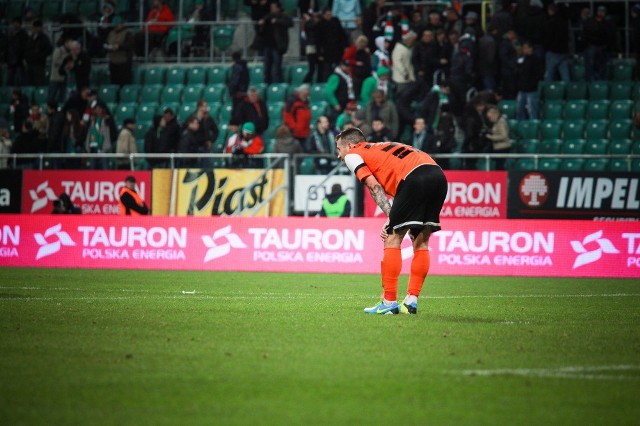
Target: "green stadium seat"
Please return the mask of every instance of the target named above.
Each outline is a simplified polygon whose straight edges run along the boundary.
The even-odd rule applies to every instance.
[[[94,20],[99,12],[98,8],[100,4],[99,2],[87,1],[80,1],[77,5],[77,10],[76,12],[79,17],[84,18],[90,21]]]
[[[555,100],[551,101],[548,101],[543,104],[542,111],[542,117],[545,119],[562,119],[564,111],[564,101],[560,100]]]
[[[522,120],[518,122],[518,133],[521,138],[526,139],[537,139],[539,134],[539,128],[540,124],[539,120]]]
[[[609,138],[614,140],[625,139],[631,137],[631,129],[633,128],[633,124],[632,120],[626,119],[620,119],[616,120],[612,120],[609,125]]]
[[[144,86],[151,85],[161,85],[165,84],[165,80],[166,68],[155,67],[150,67],[145,69],[144,74]]]
[[[534,154],[539,152],[540,141],[537,139],[521,139],[516,142],[515,147],[515,153],[521,153]]]
[[[29,101],[29,103],[33,102],[34,93],[36,89],[34,86],[22,86],[20,88],[22,92],[27,98]],[[11,99],[11,95],[10,95],[8,99]]]
[[[183,85],[167,85],[162,89],[160,98],[162,103],[180,103],[182,98]]]
[[[206,85],[207,74],[203,67],[191,67],[186,70],[186,79],[188,86],[193,84],[198,85]]]
[[[135,67],[133,71],[133,83],[142,86],[144,83],[144,76],[146,69],[142,67]]]
[[[267,102],[267,108],[269,115],[270,123],[271,123],[275,120],[280,119],[281,122],[282,118],[282,112],[284,108],[284,102]]]
[[[113,114],[113,110],[114,112],[118,104],[115,102],[107,102],[106,105],[107,105],[107,109],[109,113],[109,114]]]
[[[509,137],[512,139],[517,139],[519,138],[518,129],[518,120],[514,119],[508,119],[507,121],[509,129]]]
[[[275,143],[275,139],[273,138],[267,138],[269,139],[264,139],[264,149],[263,153],[267,154],[269,153],[273,153],[273,151]]]
[[[167,103],[162,103],[159,108],[158,111],[162,112],[166,110],[167,109],[171,109],[177,117],[177,115],[181,107],[180,103],[174,102],[169,102]]]
[[[301,161],[298,174],[305,175],[311,175],[316,174],[315,165],[315,159],[312,157],[303,157],[302,161]]]
[[[588,101],[584,100],[571,100],[566,102],[564,109],[564,118],[568,120],[582,119],[586,119],[586,114],[588,103]]]
[[[608,81],[591,81],[588,86],[588,92],[589,100],[592,101],[604,100],[608,99],[609,95],[609,85]]]
[[[286,83],[275,83],[268,86],[266,90],[267,91],[266,95],[266,99],[268,103],[277,102],[285,102],[288,93],[289,85]]]
[[[156,104],[160,102],[160,95],[162,91],[163,87],[162,85],[152,84],[154,85],[146,85],[142,87],[140,94],[140,102],[143,103],[156,103]]]
[[[562,149],[563,141],[560,139],[545,139],[540,142],[539,152],[542,154],[559,154]]]
[[[220,122],[224,123],[228,123],[230,121],[232,113],[232,104],[230,103],[226,103],[221,106],[219,112],[219,118]]]
[[[498,107],[500,111],[500,112],[508,118],[514,118],[516,117],[516,113],[517,105],[515,100],[502,100],[498,102]]]
[[[633,115],[634,102],[630,100],[619,100],[611,102],[610,111],[609,118],[613,120],[620,119],[631,119]]]
[[[185,83],[186,69],[181,67],[176,67],[174,68],[170,68],[166,73],[166,84],[175,85],[184,85]]]
[[[583,138],[584,134],[585,120],[565,120],[563,123],[563,128],[562,133],[564,140],[571,139],[578,139]]]
[[[125,85],[120,88],[119,95],[119,100],[122,104],[122,102],[138,102],[139,96],[141,90],[141,86],[137,84],[133,84],[131,85]]]
[[[636,158],[631,160],[631,170],[629,170],[633,173],[640,173],[640,158]]]
[[[326,101],[325,88],[326,83],[316,83],[310,86],[310,102]]]
[[[308,71],[308,64],[304,63],[305,64],[296,64],[289,67],[288,72],[288,80],[291,85],[295,87],[299,86],[299,85],[303,84],[305,78]]]
[[[608,100],[596,100],[589,102],[587,109],[587,118],[590,120],[598,120],[605,119],[609,117],[609,113],[610,101]]]
[[[222,26],[217,26],[213,31],[213,42],[216,49],[223,55],[231,46],[233,42],[233,38],[235,30],[235,27],[230,25],[226,25]]]
[[[116,106],[114,110],[114,117],[118,128],[122,125],[124,119],[131,118],[136,118],[137,108],[138,107],[136,103],[121,103]]]
[[[205,100],[209,103],[219,102],[220,103],[224,103],[227,96],[227,89],[226,85],[222,84],[213,84],[209,83],[204,89],[202,95]]]
[[[585,144],[583,153],[590,155],[606,155],[608,151],[609,147],[609,141],[606,139],[588,139]]]
[[[156,114],[158,109],[158,105],[156,101],[156,103],[146,104],[140,104],[136,113],[136,121],[141,124],[148,123],[148,127],[153,123],[153,118]]]
[[[182,96],[183,96],[183,103],[189,103],[194,105],[203,97],[204,85],[202,84],[189,84],[184,88]]]
[[[136,140],[144,139],[144,137],[146,133],[149,128],[146,123],[140,123],[136,122],[134,133]]]
[[[181,124],[182,123],[186,122],[187,118],[196,112],[196,105],[194,104],[183,104],[178,110],[177,117],[178,115],[178,120]]]
[[[248,66],[250,79],[250,84],[253,85],[260,83],[264,83],[264,72],[263,65],[261,64],[256,64]]]
[[[636,139],[638,140],[632,140],[631,153],[634,154],[640,154],[640,139]]]
[[[496,168],[495,164],[495,160],[486,158],[482,157],[484,158],[479,158],[476,163],[476,170],[488,171],[497,169]]]
[[[583,154],[584,148],[587,142],[583,139],[572,139],[568,140],[565,140],[562,147],[562,154],[574,154],[578,155]]]
[[[609,145],[609,154],[614,155],[625,155],[630,154],[632,145],[632,141],[629,139],[612,139]]]
[[[61,7],[62,3],[54,0],[48,0],[43,3],[41,10],[42,19],[48,21],[57,21],[61,12]]]
[[[632,100],[639,101],[640,101],[640,81],[637,81],[633,88],[632,94],[631,96]]]
[[[101,85],[97,91],[98,100],[99,99],[105,102],[110,103],[110,102],[114,103],[118,101],[118,97],[119,87],[118,85],[114,85],[109,84],[109,85]]]
[[[561,160],[557,158],[541,158],[539,161],[539,165],[538,170],[543,171],[555,171],[560,169],[561,164]]]
[[[585,81],[586,77],[586,72],[584,64],[577,62],[573,62],[570,66],[570,74],[572,82],[580,82]]]
[[[603,172],[609,170],[609,159],[605,158],[591,158],[586,160],[583,166],[583,171],[596,172]]]
[[[48,97],[48,86],[39,86],[41,87],[36,87],[33,92],[33,102],[39,105],[42,105],[47,103]]]
[[[617,81],[611,83],[609,96],[610,100],[614,101],[619,100],[630,100],[633,95],[633,82],[629,81]]]
[[[586,161],[582,158],[567,158],[569,159],[565,159],[561,160],[560,170],[567,171],[581,171],[585,162]]]
[[[626,172],[630,171],[630,165],[628,160],[620,158],[611,158],[609,164],[609,171],[614,172]]]
[[[607,137],[608,133],[608,120],[588,120],[585,126],[585,139],[603,139]]]
[[[227,75],[229,71],[229,67],[224,65],[216,65],[207,67],[206,76],[207,74],[207,84],[226,84],[227,79]]]
[[[531,170],[535,170],[535,166],[534,168],[535,163],[533,158],[519,158],[513,163],[512,164],[512,169],[515,170],[527,171]]]
[[[564,99],[565,93],[565,83],[560,81],[556,81],[546,82],[543,81],[539,83],[540,96],[542,101],[546,102],[552,100],[560,100]]]
[[[325,101],[321,101],[319,102],[315,102],[310,104],[311,114],[311,121],[312,125],[314,124],[317,119],[321,116],[326,115],[328,106],[328,103]]]
[[[633,80],[633,77],[635,65],[635,60],[613,60],[610,66],[611,80],[616,81],[629,81]]]
[[[587,99],[588,91],[588,85],[586,81],[572,81],[566,85],[565,96],[568,101],[572,100]]]
[[[563,121],[559,119],[546,119],[541,122],[540,128],[540,139],[557,139],[561,137],[561,134]]]

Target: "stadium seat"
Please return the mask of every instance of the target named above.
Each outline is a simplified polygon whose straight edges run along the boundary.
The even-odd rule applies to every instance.
[[[137,104],[133,103],[121,103],[116,106],[114,110],[114,117],[116,122],[116,126],[119,128],[122,124],[124,119],[131,118],[135,118],[137,111]]]
[[[633,76],[635,64],[635,60],[615,60],[611,62],[610,68],[611,76],[611,80],[616,81],[629,81],[633,79]]]
[[[560,81],[556,81],[546,82],[543,81],[539,83],[539,87],[540,97],[542,101],[546,102],[552,100],[560,100],[564,99],[565,93],[565,83]]]
[[[612,102],[610,107],[610,111],[609,117],[611,120],[622,119],[631,119],[633,111],[634,106],[634,102],[630,100],[618,100]]]
[[[584,136],[584,132],[585,120],[565,120],[563,123],[563,128],[562,133],[564,140],[571,139],[579,139]]]
[[[215,65],[207,68],[207,84],[226,84],[228,71],[230,67],[222,65]]]
[[[313,84],[310,88],[310,102],[326,101],[327,100],[325,94],[325,83],[315,83],[317,84]]]
[[[633,125],[631,120],[627,119],[622,119],[618,120],[612,120],[609,125],[609,138],[614,140],[623,139],[629,138],[631,134],[631,130]]]
[[[540,124],[539,120],[522,120],[518,122],[518,133],[521,138],[526,139],[537,139],[539,134],[539,128]]]
[[[609,145],[609,154],[614,155],[625,155],[630,154],[631,150],[632,142],[630,139],[612,139]]]
[[[160,95],[164,86],[155,84],[153,85],[146,85],[142,87],[140,94],[140,103],[155,103],[157,104],[160,100]]]
[[[564,110],[564,101],[560,100],[554,100],[552,101],[548,101],[543,104],[542,111],[542,116],[545,120],[548,119],[562,119]]]
[[[321,101],[319,102],[315,102],[310,104],[311,114],[311,121],[312,125],[314,125],[316,120],[322,115],[326,115],[328,106],[328,103],[325,101]]]
[[[640,101],[640,81],[637,81],[633,88],[632,94],[631,96],[632,100],[639,101]]]
[[[584,64],[577,62],[573,62],[570,66],[570,74],[572,82],[581,82],[585,81],[586,76],[586,72]]]
[[[631,152],[633,154],[640,154],[640,139],[638,139],[632,141]]]
[[[498,105],[500,112],[508,118],[515,118],[516,116],[516,111],[517,105],[515,100],[503,100],[499,101]]]
[[[293,87],[297,87],[303,83],[305,78],[308,71],[308,66],[307,62],[302,64],[296,64],[289,67],[288,72],[288,81]]]
[[[554,171],[559,170],[561,164],[561,160],[557,158],[543,158],[539,160],[539,163],[538,170],[543,171]]]
[[[106,67],[100,66],[92,66],[90,73],[90,82],[92,87],[96,87],[107,84],[111,83],[109,71]]]
[[[125,85],[120,88],[119,95],[119,102],[123,103],[134,102],[138,102],[139,95],[141,90],[141,86],[137,84],[130,85]]]
[[[479,158],[476,163],[476,170],[488,171],[497,169],[496,168],[495,164],[495,160],[488,158],[486,158],[482,157],[484,158]]]
[[[530,170],[535,170],[535,164],[534,159],[530,158],[519,158],[513,163],[512,164],[512,169],[515,170],[527,171]]]
[[[36,87],[33,92],[33,102],[39,105],[42,105],[47,103],[48,95],[48,86],[42,86],[40,87]]]
[[[78,1],[77,8],[76,12],[79,17],[84,18],[90,21],[94,19],[98,13],[98,7],[100,3],[99,2],[85,1]]]
[[[605,158],[592,158],[586,160],[583,166],[583,171],[596,172],[603,172],[609,170],[609,159]]]
[[[98,99],[108,103],[114,103],[118,101],[118,97],[119,85],[114,85],[108,84],[110,85],[104,85],[100,86],[97,92]]]
[[[198,85],[202,85],[206,84],[207,75],[203,67],[192,67],[187,69],[186,74],[187,85],[195,84]]]
[[[565,159],[561,160],[560,169],[564,171],[582,171],[585,160],[581,158],[567,158],[569,159]]]
[[[145,69],[144,74],[144,86],[151,85],[161,85],[165,83],[165,78],[166,70],[165,68],[157,67],[153,66]]]
[[[282,112],[284,108],[284,102],[267,102],[267,108],[269,116],[270,122],[270,123],[278,119],[282,120]]]
[[[631,170],[629,170],[633,173],[640,173],[640,158],[636,158],[631,160]]]
[[[609,141],[606,139],[588,139],[584,147],[583,153],[590,155],[603,155],[607,154],[609,147]]]
[[[545,139],[540,142],[539,152],[542,154],[559,154],[562,149],[563,141],[560,139]]]
[[[603,139],[607,137],[608,131],[608,120],[588,120],[585,126],[585,139]]]
[[[233,42],[233,38],[235,30],[235,27],[230,25],[216,26],[213,31],[213,42],[215,47],[220,54],[224,56],[224,54],[231,46]]]
[[[220,122],[224,123],[228,123],[230,121],[232,112],[232,104],[230,103],[226,103],[221,106],[219,112],[219,118]]]
[[[173,85],[184,85],[185,83],[186,69],[181,67],[174,67],[169,69],[166,73],[166,84]]]
[[[566,100],[570,101],[571,100],[587,99],[588,89],[588,84],[584,81],[573,81],[568,83],[565,90]]]
[[[62,3],[54,0],[48,0],[50,1],[45,1],[42,5],[41,11],[42,19],[48,21],[56,21],[60,15]]]
[[[521,139],[516,142],[515,147],[515,153],[521,153],[534,154],[539,152],[539,148],[540,142],[538,139]]]
[[[136,122],[136,126],[134,131],[134,135],[137,140],[144,139],[144,137],[146,133],[149,128],[146,123],[140,123]]]
[[[561,137],[562,125],[563,121],[559,119],[546,119],[541,122],[540,128],[540,139],[556,139]]]
[[[149,127],[152,124],[153,118],[156,114],[158,107],[157,101],[156,103],[146,104],[141,104],[138,108],[136,114],[136,119],[139,124],[147,123]]]
[[[289,87],[288,83],[274,83],[267,87],[266,99],[268,103],[277,102],[284,102],[286,99]]]
[[[194,105],[201,99],[203,95],[204,85],[202,84],[193,84],[189,83],[183,91],[183,103],[189,103]]]
[[[160,98],[162,103],[180,103],[182,95],[183,87],[182,85],[167,85],[162,89]]]
[[[593,101],[589,102],[587,109],[587,118],[590,120],[597,120],[604,119],[608,118],[609,114],[610,100],[599,100],[597,101]]]
[[[204,88],[202,95],[205,100],[209,103],[217,102],[221,103],[225,102],[227,91],[226,85],[222,84],[213,84],[209,83],[209,85]]]
[[[178,110],[177,117],[178,115],[178,121],[181,123],[185,123],[188,117],[195,113],[196,109],[196,104],[183,104]]]
[[[589,100],[592,101],[604,100],[608,99],[609,95],[609,85],[608,81],[592,81],[588,86],[588,92]]]
[[[565,140],[562,146],[562,154],[583,154],[584,148],[587,142],[583,139],[572,139],[568,140]]]
[[[264,72],[263,65],[261,64],[253,64],[248,67],[249,71],[250,80],[250,84],[254,85],[260,83],[264,83]]]
[[[620,158],[611,158],[609,164],[609,171],[614,172],[626,172],[630,171],[630,164],[628,160]]]
[[[571,100],[566,102],[564,109],[564,118],[568,120],[582,119],[586,119],[586,114],[588,103],[588,101],[584,100]]]
[[[617,81],[611,83],[609,96],[610,100],[614,101],[619,100],[628,100],[632,99],[633,93],[633,82],[629,81]]]
[[[307,175],[312,175],[316,173],[315,166],[315,162],[313,157],[304,157],[300,163],[299,172],[298,174]]]

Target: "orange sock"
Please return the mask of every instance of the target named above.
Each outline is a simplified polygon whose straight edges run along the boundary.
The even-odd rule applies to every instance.
[[[382,284],[384,291],[384,299],[390,301],[397,301],[397,294],[398,280],[402,266],[401,248],[385,248],[383,258],[381,265]]]
[[[430,266],[430,254],[428,249],[422,249],[414,252],[414,256],[411,265],[410,275],[407,293],[409,295],[419,296]]]

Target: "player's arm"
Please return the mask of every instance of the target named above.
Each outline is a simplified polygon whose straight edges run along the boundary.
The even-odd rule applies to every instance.
[[[377,180],[373,175],[369,175],[363,182],[365,186],[369,189],[371,196],[387,217],[388,217],[390,213],[391,205],[388,199],[385,191],[381,184]]]

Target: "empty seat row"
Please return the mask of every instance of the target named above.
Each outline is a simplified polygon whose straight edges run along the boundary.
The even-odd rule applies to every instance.
[[[640,130],[634,127],[631,119],[620,119],[610,120],[604,119],[588,120],[578,119],[572,120],[550,119],[548,120],[523,120],[519,121],[513,120],[509,120],[510,128],[510,136],[514,139],[600,139],[608,138],[615,139],[640,139]]]
[[[596,155],[624,155],[635,154],[640,155],[640,140],[634,141],[630,139],[592,139],[588,140],[582,139],[572,139],[568,140],[556,139],[520,139],[515,143],[514,152],[518,153],[533,154],[539,154]]]
[[[546,82],[543,81],[539,83],[538,88],[539,97],[542,102],[553,100],[572,100],[577,99],[600,100],[618,100],[631,99],[640,100],[640,82],[635,82],[631,81],[599,81],[587,82],[581,81],[566,83],[560,81]]]
[[[583,158],[542,158],[537,160],[537,168],[536,165],[536,160],[532,158],[522,158],[507,163],[508,168],[514,170],[565,171],[611,172],[631,172],[635,173],[640,172],[640,159],[634,159],[630,160],[624,159],[591,158],[587,159]]]

